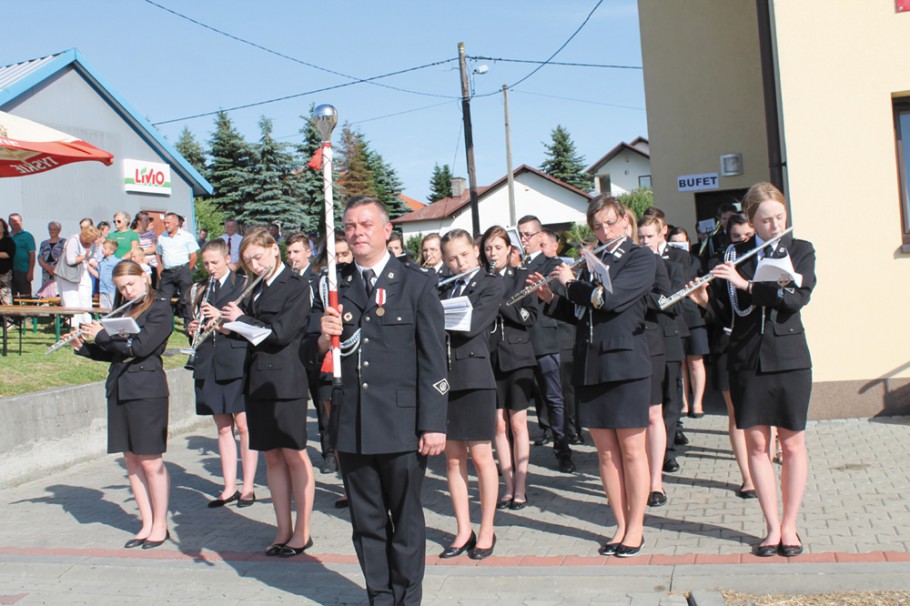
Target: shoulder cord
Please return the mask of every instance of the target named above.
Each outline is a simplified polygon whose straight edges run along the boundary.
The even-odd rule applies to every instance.
[[[354,353],[359,348],[361,337],[361,330],[359,327],[352,336],[346,340],[341,342],[340,347],[342,357],[347,357]],[[328,308],[329,304],[327,274],[319,278],[319,285],[320,297],[322,301],[324,308]]]
[[[734,313],[731,317],[731,323],[729,327],[724,329],[727,334],[732,333],[736,317],[746,317],[754,311],[756,306],[750,304],[749,308],[743,309],[739,306],[737,290],[733,284],[729,282],[727,284],[729,297],[732,309]],[[724,262],[735,261],[737,257],[735,245],[730,245],[725,252],[724,257]],[[764,334],[765,322],[765,310],[762,306],[761,315],[761,334]]]

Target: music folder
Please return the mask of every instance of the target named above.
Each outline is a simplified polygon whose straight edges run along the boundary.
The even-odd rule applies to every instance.
[[[133,317],[119,317],[117,318],[104,318],[100,320],[101,324],[109,335],[125,336],[140,333],[140,328]]]
[[[271,329],[254,326],[240,321],[223,323],[223,327],[242,336],[255,346],[262,342],[272,332]]]

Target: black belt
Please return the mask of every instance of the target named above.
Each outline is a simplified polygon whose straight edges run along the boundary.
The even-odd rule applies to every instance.
[[[166,268],[162,271],[175,271],[180,270],[184,268],[188,268],[189,267],[189,263],[187,263],[182,265],[169,268]]]

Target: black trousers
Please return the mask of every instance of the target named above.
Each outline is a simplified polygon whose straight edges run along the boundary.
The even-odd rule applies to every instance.
[[[566,422],[565,407],[560,376],[560,357],[558,353],[537,357],[537,364],[535,368],[535,374],[538,384],[540,397],[536,401],[544,400],[549,423],[549,427],[553,435],[555,454],[559,457],[571,454],[566,435]],[[544,413],[538,406],[538,417]]]
[[[158,289],[162,296],[168,299],[177,298],[176,314],[184,319],[186,325],[192,321],[191,305],[189,299],[189,295],[192,285],[192,271],[189,264],[169,269],[164,269],[161,273]]]
[[[574,365],[574,353],[573,349],[560,349],[560,377],[562,389],[565,413],[566,434],[582,435],[581,428],[577,412],[577,401],[575,395],[575,387],[572,381],[572,376]]]
[[[27,272],[23,271],[13,270],[11,288],[13,297],[28,297],[32,296],[32,286],[27,277]]]
[[[352,539],[364,577],[370,604],[378,606],[416,606],[421,603],[426,551],[426,528],[421,499],[421,490],[427,464],[426,457],[413,452],[367,455],[343,452],[338,453],[345,488],[349,501],[353,532]]]
[[[676,451],[674,439],[677,425],[680,420],[682,408],[682,375],[681,366],[683,362],[677,361],[667,361],[665,375],[663,383],[663,389],[662,412],[667,433],[667,451]]]

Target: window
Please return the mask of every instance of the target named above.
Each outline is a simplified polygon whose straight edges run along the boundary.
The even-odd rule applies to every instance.
[[[611,194],[611,180],[609,174],[605,175],[601,175],[597,176],[597,180],[599,188],[598,192],[602,194]]]
[[[651,175],[643,175],[638,177],[639,184],[639,188],[652,188],[651,179]]]
[[[893,103],[894,111],[895,133],[898,171],[901,205],[903,243],[902,252],[910,252],[910,145],[905,145],[905,142],[910,143],[910,98],[895,99]]]

